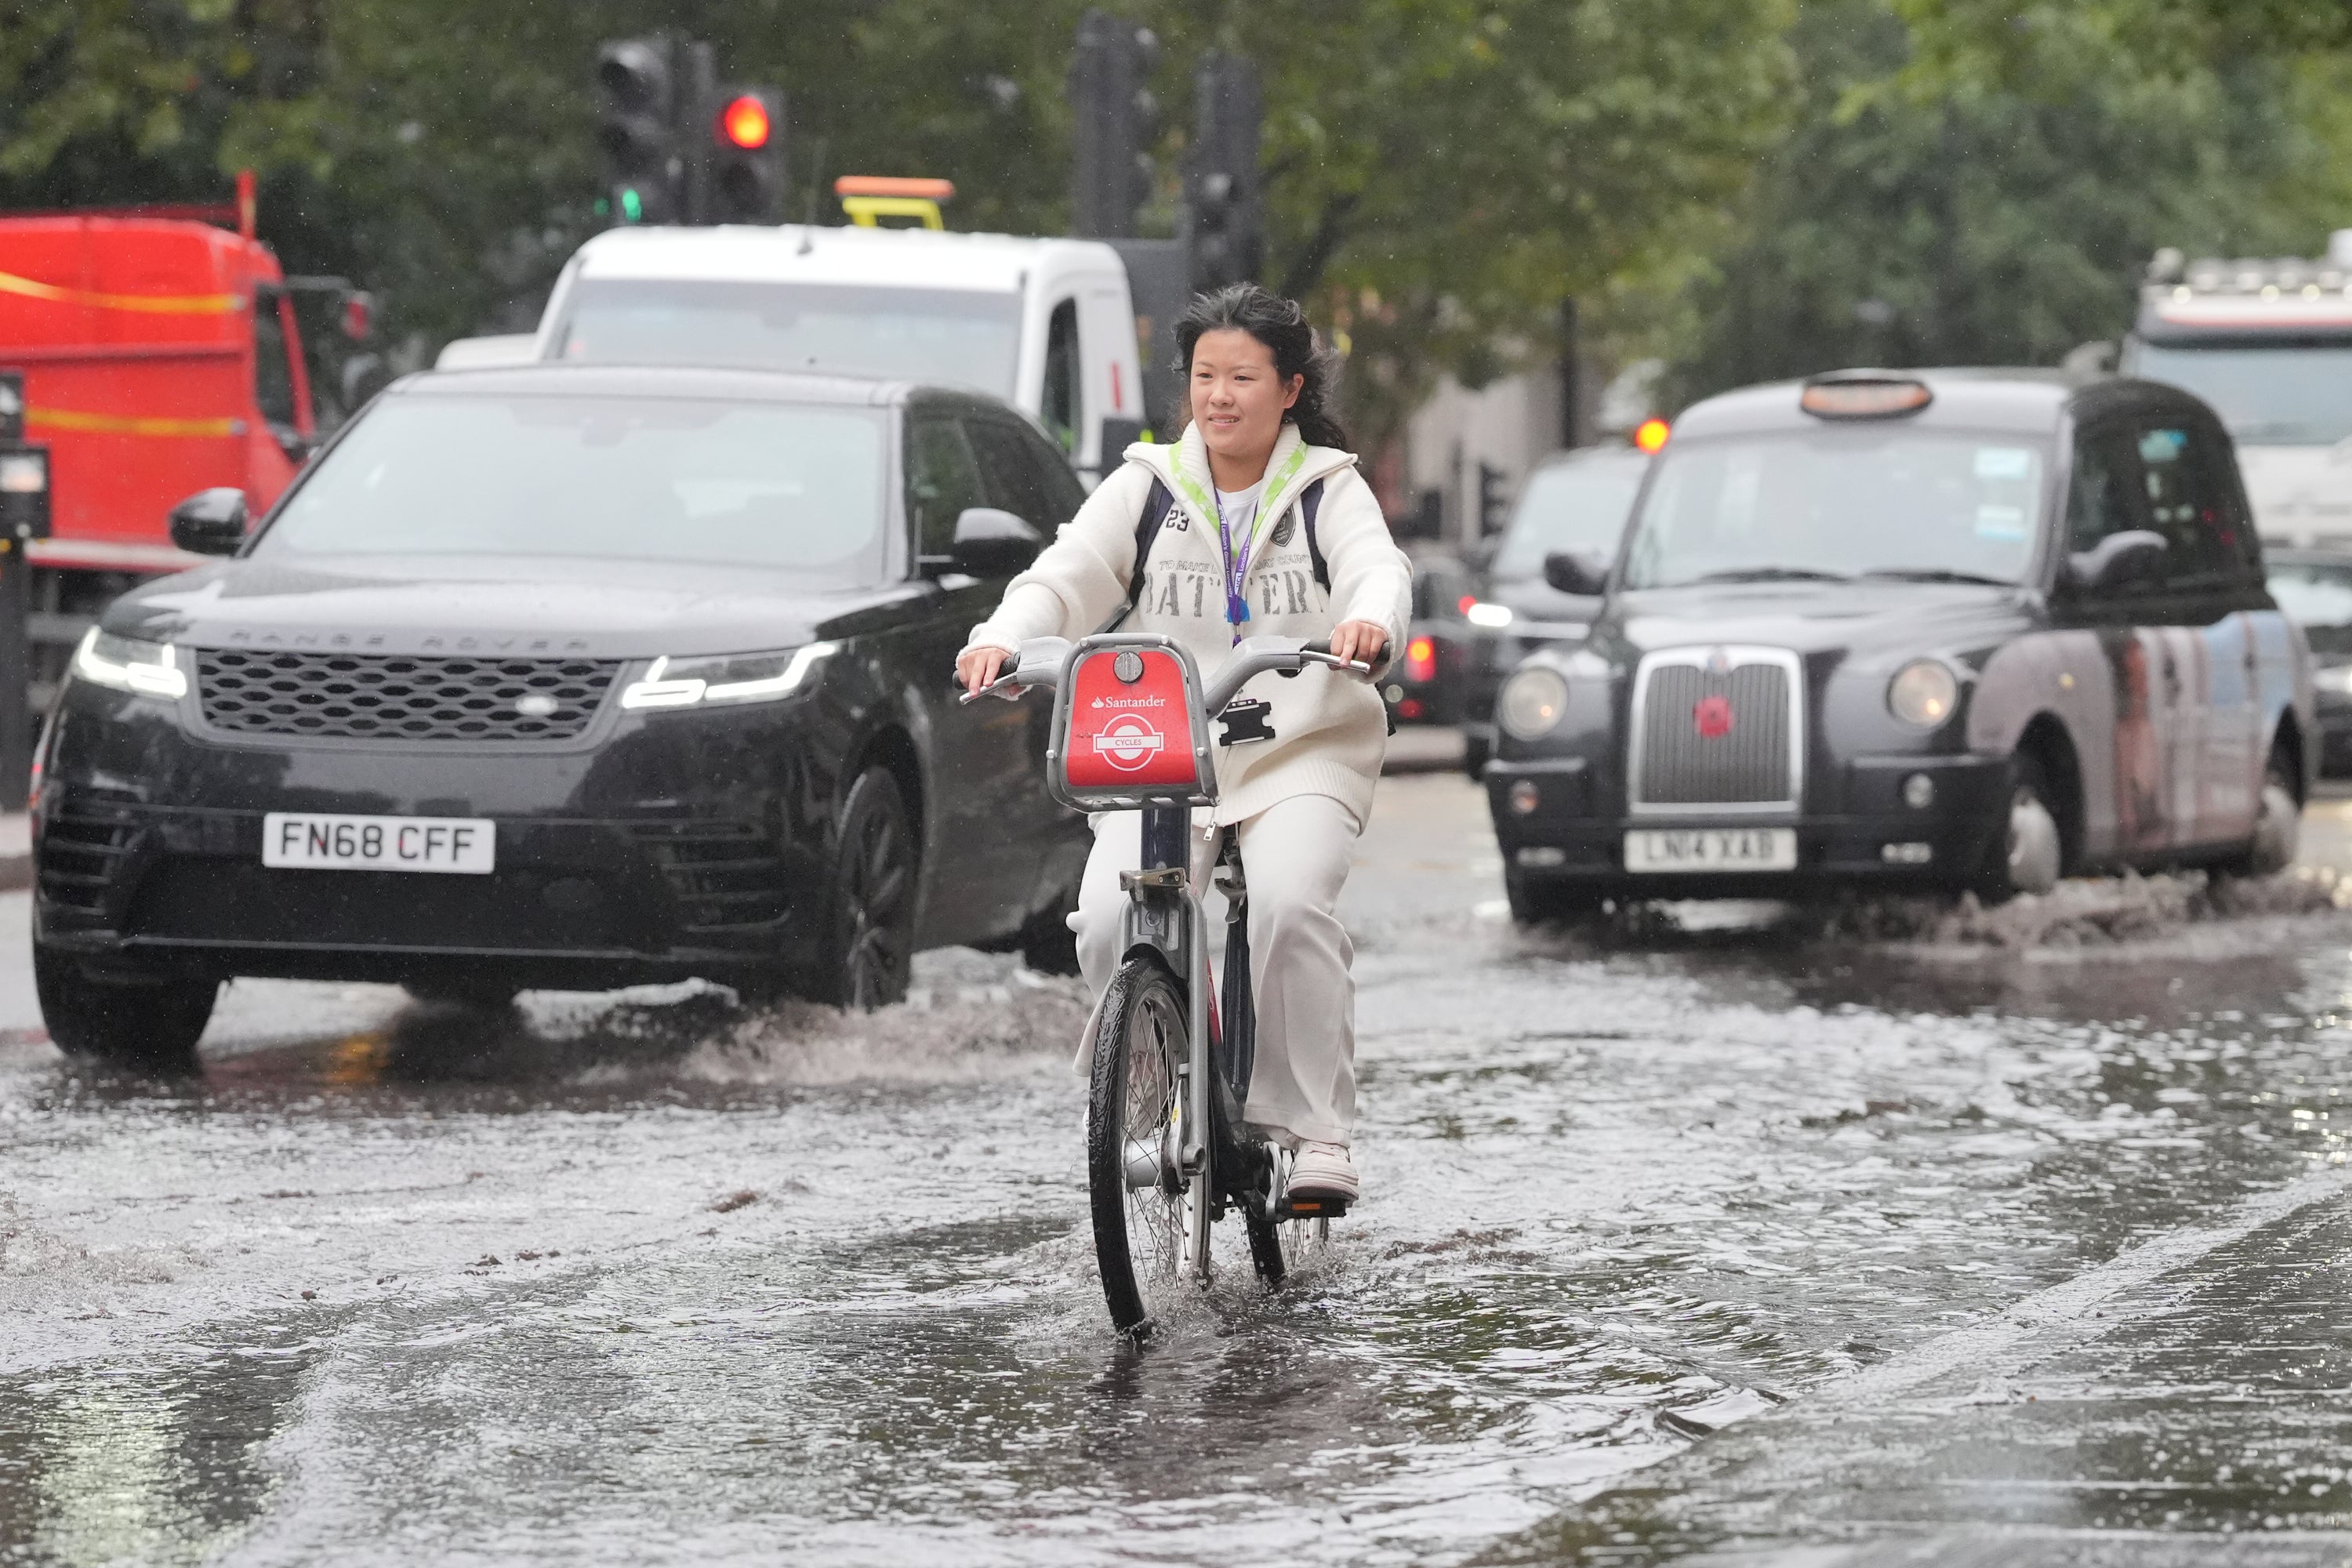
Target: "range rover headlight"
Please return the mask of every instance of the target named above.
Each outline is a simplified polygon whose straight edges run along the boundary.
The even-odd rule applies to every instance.
[[[819,642],[787,650],[678,658],[656,658],[642,678],[623,689],[620,706],[629,710],[665,709],[781,700],[801,689],[820,661],[839,649],[835,642]]]
[[[1568,681],[1557,670],[1542,666],[1533,666],[1516,672],[1504,684],[1497,700],[1497,718],[1503,728],[1517,739],[1534,740],[1555,729],[1564,715],[1569,694]]]
[[[188,689],[187,673],[179,665],[174,646],[109,634],[92,626],[77,647],[71,667],[76,677],[112,689],[173,700],[184,697]]]
[[[1902,721],[1923,728],[1933,728],[1949,719],[1957,705],[1959,683],[1949,668],[1938,660],[1923,658],[1912,661],[1898,671],[1889,686],[1887,699],[1890,710]]]

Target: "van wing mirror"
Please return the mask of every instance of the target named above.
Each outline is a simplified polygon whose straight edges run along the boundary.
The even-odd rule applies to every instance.
[[[1127,447],[1142,439],[1146,426],[1141,420],[1118,416],[1105,416],[1099,424],[1098,465],[1107,475],[1118,468]]]
[[[997,508],[977,507],[964,509],[958,516],[948,564],[953,571],[982,579],[1010,576],[1026,568],[1035,558],[1045,542],[1034,528],[1017,515]]]
[[[191,495],[173,507],[169,515],[169,534],[174,547],[192,553],[213,555],[233,555],[244,542],[249,516],[245,491],[236,487],[214,487]]]
[[[1608,563],[1596,554],[1585,552],[1568,551],[1549,552],[1544,559],[1543,573],[1546,583],[1559,593],[1590,597],[1601,595],[1605,589],[1609,570]]]
[[[2160,569],[2169,548],[2166,538],[2148,530],[2128,530],[2108,535],[2090,550],[2069,552],[2066,563],[2066,578],[2071,586],[2088,592],[2107,592],[2153,577]]]

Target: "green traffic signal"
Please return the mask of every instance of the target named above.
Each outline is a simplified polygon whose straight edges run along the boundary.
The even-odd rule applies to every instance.
[[[644,216],[644,203],[640,193],[633,187],[623,187],[619,194],[621,216],[624,223],[634,224],[642,223]]]

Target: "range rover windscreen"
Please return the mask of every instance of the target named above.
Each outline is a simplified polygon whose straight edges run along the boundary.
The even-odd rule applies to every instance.
[[[881,410],[825,405],[753,404],[692,399],[442,395],[383,400],[325,453],[254,547],[257,556],[398,554],[593,557],[785,568],[819,581],[857,585],[877,580],[885,565],[887,422]]]
[[[2015,584],[2029,571],[2039,527],[2049,457],[2044,444],[2015,437],[1874,426],[1714,438],[1675,445],[1664,454],[1636,520],[1623,582],[1628,588],[1665,588],[1708,583],[1871,579]]]

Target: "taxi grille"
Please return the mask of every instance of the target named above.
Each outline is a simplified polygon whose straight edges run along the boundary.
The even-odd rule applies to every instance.
[[[282,650],[198,649],[197,674],[204,717],[217,729],[238,732],[309,738],[460,742],[557,741],[578,736],[594,718],[621,666],[616,662],[574,659],[379,656]]]
[[[1642,691],[1643,710],[1633,796],[1636,805],[1675,806],[1793,805],[1796,792],[1791,773],[1791,689],[1788,668],[1777,662],[1736,663],[1721,673],[1713,673],[1696,662],[1659,662],[1651,668]],[[1729,726],[1719,733],[1703,733],[1701,708],[1712,700],[1711,715]]]

